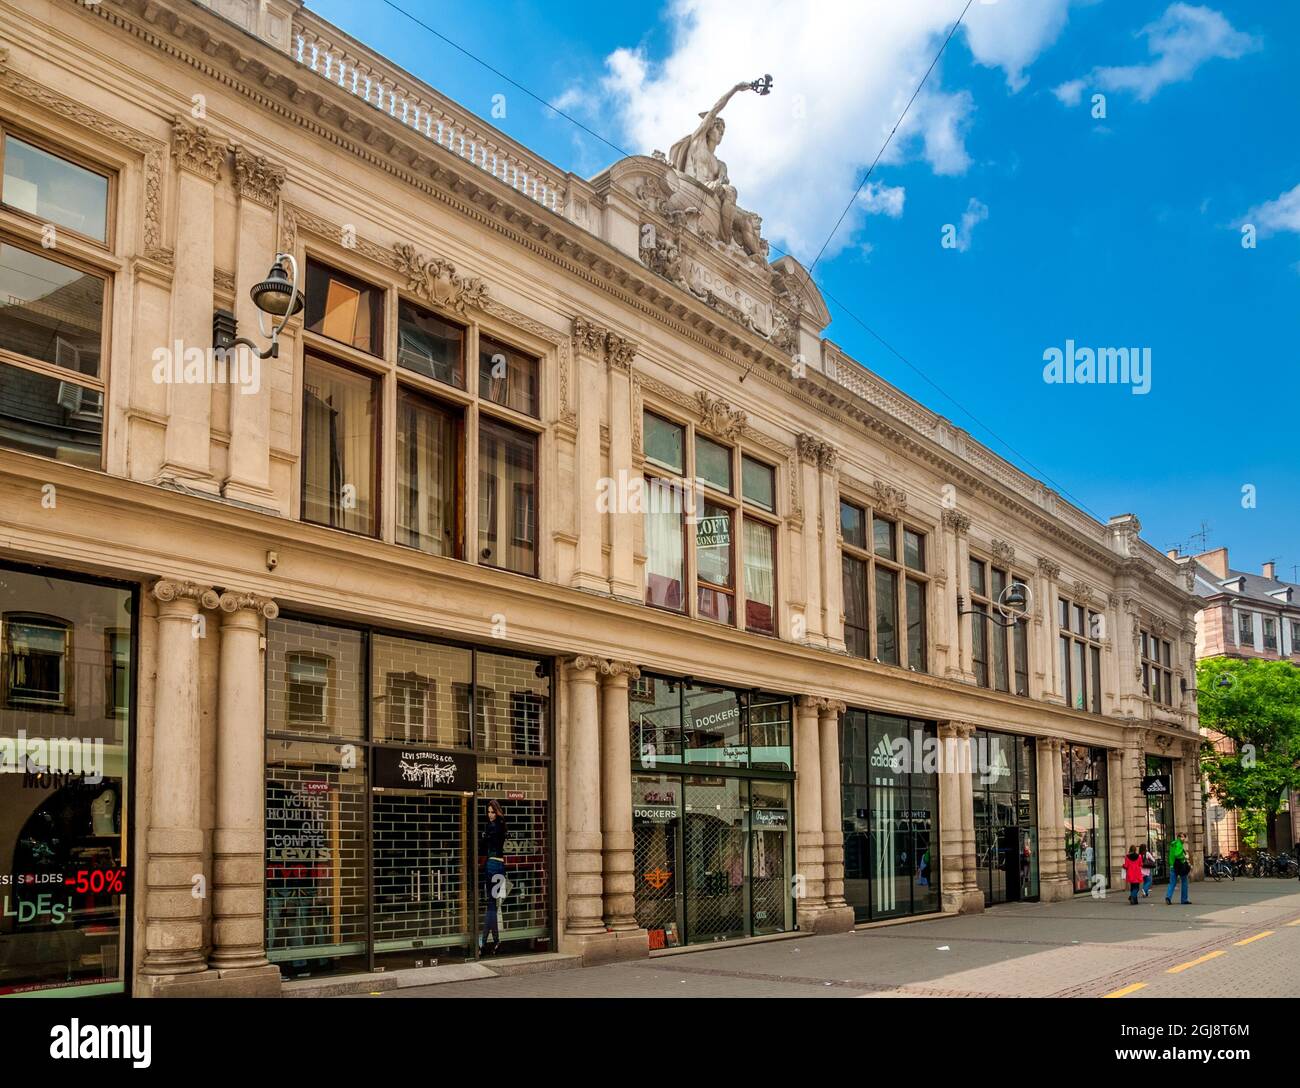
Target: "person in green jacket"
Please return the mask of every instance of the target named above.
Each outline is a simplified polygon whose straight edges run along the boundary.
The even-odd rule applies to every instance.
[[[1170,880],[1165,899],[1167,905],[1172,905],[1172,896],[1176,886],[1181,879],[1181,904],[1185,905],[1189,903],[1188,892],[1188,881],[1190,870],[1190,865],[1184,841],[1181,835],[1176,834],[1171,841],[1168,855]]]

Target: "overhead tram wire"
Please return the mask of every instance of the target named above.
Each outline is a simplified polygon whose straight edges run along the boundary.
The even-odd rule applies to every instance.
[[[1099,521],[1105,521],[1102,517],[1049,476],[890,344],[853,311],[819,285],[818,291],[973,422],[1064,496],[1072,501]],[[625,158],[634,154],[600,134],[424,21],[391,0],[381,0],[384,4],[570,123]],[[812,272],[855,202],[941,57],[963,21],[974,0],[968,0],[962,12],[955,22],[908,102],[811,265],[805,271],[805,286],[812,284]],[[792,255],[769,243],[769,247],[780,256]]]

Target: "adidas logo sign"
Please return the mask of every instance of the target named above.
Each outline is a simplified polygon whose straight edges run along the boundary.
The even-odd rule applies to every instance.
[[[878,743],[871,757],[870,764],[874,767],[886,767],[896,773],[901,772],[903,765],[902,759],[894,754],[890,738],[885,734]]]

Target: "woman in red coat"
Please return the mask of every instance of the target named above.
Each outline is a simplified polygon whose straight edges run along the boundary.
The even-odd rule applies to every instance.
[[[1143,882],[1142,858],[1135,846],[1131,845],[1123,863],[1126,880],[1129,885],[1129,900],[1131,904],[1138,905],[1138,894]]]

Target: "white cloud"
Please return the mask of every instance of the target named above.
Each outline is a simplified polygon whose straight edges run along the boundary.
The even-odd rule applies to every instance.
[[[1255,224],[1259,234],[1266,236],[1279,231],[1300,233],[1300,183],[1294,188],[1281,194],[1275,199],[1253,207],[1244,218],[1244,223]]]
[[[1104,91],[1132,93],[1139,101],[1149,101],[1162,87],[1190,79],[1201,65],[1213,59],[1237,59],[1260,48],[1262,43],[1251,35],[1235,30],[1223,15],[1207,7],[1178,2],[1170,5],[1159,19],[1139,30],[1139,36],[1145,36],[1152,60],[1145,64],[1094,68],[1086,80],[1074,80],[1056,87],[1055,94],[1067,105],[1076,105],[1084,83]]]
[[[922,78],[964,4],[957,0],[748,0],[740,17],[734,0],[670,0],[665,17],[672,33],[668,56],[653,61],[640,49],[618,48],[606,58],[606,73],[598,88],[605,101],[593,127],[608,130],[611,115],[619,128],[609,136],[638,154],[667,147],[690,132],[704,112],[736,81],[771,73],[775,82],[770,96],[739,92],[725,108],[726,135],[719,149],[742,205],[762,215],[764,233],[776,244],[808,261],[816,254]],[[976,63],[1004,69],[1011,87],[1023,86],[1026,68],[1059,33],[1072,0],[1021,0],[997,5],[972,4],[964,33]],[[936,67],[880,164],[885,167],[918,158],[939,174],[961,174],[971,164],[965,141],[976,106],[970,93],[943,88],[943,63]],[[861,200],[850,210],[827,254],[849,243],[871,209]],[[1029,19],[1014,16],[1026,5],[1033,9]]]
[[[988,218],[989,214],[989,208],[977,199],[972,197],[969,201],[956,232],[954,248],[960,252],[966,252],[970,247],[974,227]]]
[[[868,214],[883,214],[891,218],[900,218],[903,212],[905,197],[905,188],[901,186],[892,187],[879,182],[868,182],[859,195],[859,201]]]

